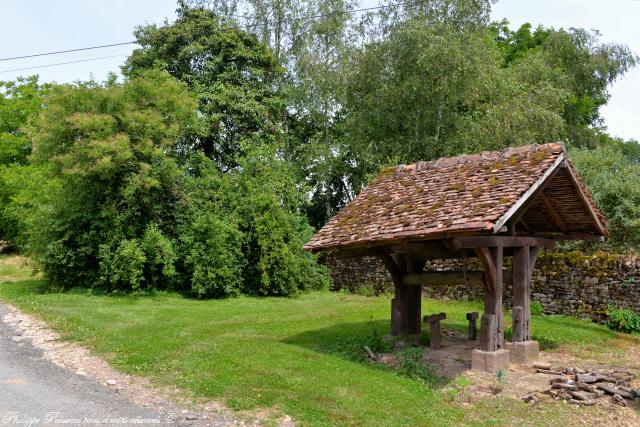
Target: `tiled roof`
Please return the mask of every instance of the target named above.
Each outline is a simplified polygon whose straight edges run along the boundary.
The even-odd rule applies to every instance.
[[[433,238],[437,235],[470,232],[491,232],[496,224],[518,200],[564,156],[564,148],[561,144],[552,143],[543,145],[533,145],[492,152],[486,152],[400,166],[385,170],[365,189],[315,235],[305,248],[311,250],[321,250],[360,245],[404,238]]]

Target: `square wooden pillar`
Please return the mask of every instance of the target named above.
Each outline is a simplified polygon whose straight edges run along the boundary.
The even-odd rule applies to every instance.
[[[513,303],[512,318],[513,316],[512,329],[513,333],[512,338],[513,342],[531,341],[531,326],[530,322],[531,316],[530,305],[531,283],[533,268],[537,257],[538,249],[537,247],[520,246],[514,248],[513,259]]]
[[[485,287],[484,298],[484,313],[481,319],[480,344],[481,350],[490,352],[502,349],[504,346],[504,316],[502,306],[503,282],[502,278],[503,260],[503,248],[500,246],[490,248],[486,247],[475,248],[476,252],[483,266],[484,272],[484,283]]]
[[[391,255],[384,255],[383,259],[394,281],[394,297],[391,302],[391,334],[395,336],[404,335],[417,335],[421,333],[421,308],[422,286],[418,285],[407,285],[402,283],[402,278],[405,274],[420,272],[424,265],[424,259],[405,255],[392,257]]]

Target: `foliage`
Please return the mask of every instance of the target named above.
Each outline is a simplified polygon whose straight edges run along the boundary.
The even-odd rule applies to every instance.
[[[502,389],[506,383],[507,379],[507,372],[503,369],[499,369],[499,370],[495,372],[494,379],[494,383],[493,385],[494,389],[498,390],[502,390]]]
[[[594,147],[598,142],[598,129],[603,123],[599,109],[609,100],[608,86],[637,64],[638,58],[625,45],[599,43],[599,32],[576,28],[562,29],[545,28],[540,26],[533,30],[530,24],[525,23],[516,31],[509,30],[507,20],[492,23],[491,29],[498,46],[502,53],[505,66],[511,66],[518,63],[532,54],[541,54],[548,66],[561,68],[565,86],[571,94],[565,101],[563,117],[567,127],[569,141],[573,146]]]
[[[391,28],[388,37],[379,42],[371,43],[360,52],[354,53],[353,68],[348,84],[346,108],[349,113],[346,132],[352,141],[353,160],[362,171],[361,176],[377,172],[380,167],[390,164],[407,163],[484,149],[495,149],[537,141],[555,140],[563,136],[562,102],[566,95],[564,89],[553,83],[557,73],[545,65],[536,55],[510,68],[502,68],[493,43],[484,30],[461,32],[454,27],[438,26],[416,19],[399,23]]]
[[[197,270],[205,269],[210,280],[202,281],[198,287],[215,286],[219,289],[213,292],[213,296],[232,295],[240,291],[260,295],[291,295],[301,290],[326,288],[329,284],[328,274],[325,268],[316,263],[315,257],[302,249],[303,244],[310,238],[312,231],[297,208],[301,202],[299,192],[287,165],[278,159],[265,147],[241,159],[242,168],[222,174],[212,161],[203,156],[193,157],[190,167],[193,174],[188,180],[185,203],[186,209],[180,220],[182,241],[185,251],[193,251],[184,268],[192,283]],[[207,292],[194,292],[204,297]],[[199,227],[210,227],[207,232]]]
[[[137,41],[141,48],[135,49],[122,70],[126,75],[133,76],[148,69],[161,69],[187,84],[191,93],[198,98],[200,126],[182,136],[180,150],[188,154],[198,148],[225,169],[237,166],[236,157],[246,153],[253,145],[281,140],[284,127],[285,106],[278,88],[278,83],[282,77],[282,69],[273,53],[258,41],[255,36],[220,18],[210,11],[180,6],[177,21],[159,27],[153,24],[137,28],[135,33]]]
[[[607,311],[608,318],[606,324],[611,330],[627,333],[634,333],[640,332],[640,315],[631,309],[616,309],[610,306]]]
[[[531,301],[530,306],[530,311],[531,315],[536,316],[540,316],[544,314],[544,309],[542,305],[539,301]]]
[[[288,165],[278,158],[278,149],[266,146],[248,149],[244,156],[236,158],[239,167],[225,171],[197,149],[189,155],[177,141],[196,126],[196,104],[184,85],[160,70],[152,70],[119,84],[112,80],[102,85],[92,82],[52,87],[46,107],[29,129],[28,135],[34,142],[32,165],[23,167],[33,171],[34,185],[48,179],[45,193],[25,184],[17,199],[9,204],[10,214],[24,213],[24,248],[30,250],[52,287],[67,289],[74,287],[97,287],[110,291],[143,291],[176,289],[197,297],[220,297],[236,295],[241,292],[263,295],[292,295],[301,290],[327,288],[330,281],[326,269],[317,264],[315,257],[301,248],[313,233],[299,209],[304,201]],[[6,183],[15,179],[7,170]]]
[[[31,148],[30,143],[21,129],[28,121],[39,113],[42,107],[42,102],[50,85],[39,85],[37,75],[26,78],[19,78],[15,81],[0,81],[0,165],[15,164],[25,164]]]
[[[48,184],[36,176],[37,172],[32,167],[27,166],[27,157],[31,151],[31,142],[22,130],[28,121],[37,116],[42,108],[43,101],[51,85],[40,85],[36,76],[26,78],[19,78],[15,81],[0,82],[0,239],[4,240],[5,244],[15,247],[23,240],[22,235],[28,231],[24,221],[25,208],[33,203],[24,196],[38,190],[37,186],[33,185],[36,180],[44,191]],[[22,199],[23,203],[18,203],[17,199]],[[23,196],[18,194],[24,189]]]
[[[245,251],[247,258],[244,289],[247,293],[266,295],[290,295],[300,290],[325,288],[329,286],[329,277],[326,268],[317,264],[313,255],[303,250],[302,246],[311,238],[313,232],[298,209],[301,203],[301,189],[297,186],[289,167],[284,161],[278,160],[270,149],[265,147],[246,157],[241,164],[243,173],[235,173],[230,175],[240,199],[236,201],[235,210],[240,218],[240,226],[245,234]]]
[[[55,193],[37,201],[41,210],[47,210],[47,221],[40,221],[35,232],[29,236],[28,246],[52,285],[63,288],[101,286],[111,290],[170,289],[174,273],[174,252],[171,241],[175,233],[175,208],[180,196],[181,173],[173,159],[169,155],[181,130],[192,125],[195,106],[182,84],[174,81],[164,72],[150,72],[143,78],[130,79],[122,85],[111,82],[101,85],[91,82],[53,87],[48,97],[47,107],[29,128],[28,136],[33,140],[32,162],[47,168],[45,176],[59,183]]]
[[[372,325],[371,324],[370,332],[366,340],[365,344],[369,349],[375,353],[382,353],[390,351],[391,347],[391,344],[385,341],[382,336],[378,329],[373,325],[373,321],[371,321]]]
[[[420,380],[430,385],[435,385],[440,379],[435,375],[433,366],[426,363],[423,359],[423,347],[410,347],[397,353],[398,361],[398,373],[407,377]]]
[[[571,151],[571,158],[580,176],[584,181],[593,195],[598,206],[605,216],[611,236],[609,245],[619,249],[628,249],[640,247],[640,164],[627,156],[622,150],[612,145],[602,145],[594,149],[576,149]],[[637,144],[633,142],[629,144]]]

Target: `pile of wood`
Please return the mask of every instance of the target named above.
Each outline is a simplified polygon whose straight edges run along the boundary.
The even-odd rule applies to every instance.
[[[533,366],[538,373],[555,376],[549,380],[551,387],[543,392],[557,400],[564,400],[577,405],[591,406],[595,404],[597,399],[608,398],[614,403],[623,406],[627,406],[628,402],[640,396],[640,388],[633,388],[631,381],[635,379],[635,375],[629,372],[606,370],[586,370],[578,368],[560,368],[552,369],[549,365],[539,364]],[[535,396],[527,396],[524,400],[528,402],[535,402]]]

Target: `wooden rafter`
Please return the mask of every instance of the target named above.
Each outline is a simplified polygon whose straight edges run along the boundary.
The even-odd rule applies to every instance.
[[[542,191],[538,196],[560,230],[564,233],[568,232],[568,228],[547,196]]]
[[[531,232],[531,228],[528,225],[521,216],[518,220],[519,223],[524,227],[527,232]]]
[[[560,154],[556,160],[534,184],[530,187],[527,190],[494,225],[494,232],[497,232],[513,218],[517,223],[517,219],[522,215],[523,211],[538,192],[543,191],[544,187],[552,180],[554,176],[564,163],[564,155]]]

